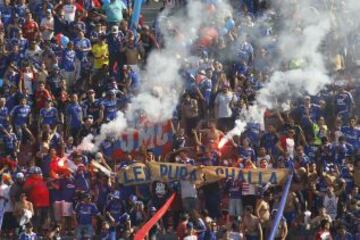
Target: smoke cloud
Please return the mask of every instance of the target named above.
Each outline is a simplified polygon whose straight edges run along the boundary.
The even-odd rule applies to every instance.
[[[192,44],[199,37],[199,29],[205,24],[211,23],[214,27],[220,28],[224,23],[225,16],[228,16],[231,11],[231,7],[224,1],[219,0],[215,1],[213,6],[216,10],[216,15],[207,9],[210,5],[200,0],[195,0],[188,3],[186,9],[173,13],[167,10],[162,13],[160,27],[165,40],[165,48],[151,53],[147,61],[148,63],[145,70],[141,71],[142,85],[139,93],[133,97],[125,113],[119,112],[115,120],[101,126],[100,134],[96,136],[86,136],[78,147],[80,149],[90,151],[97,151],[102,141],[109,137],[118,139],[124,131],[135,126],[138,121],[139,116],[145,116],[151,122],[159,122],[167,120],[173,116],[179,97],[183,91],[183,81],[178,72],[183,64],[183,60],[191,56],[190,52]]]

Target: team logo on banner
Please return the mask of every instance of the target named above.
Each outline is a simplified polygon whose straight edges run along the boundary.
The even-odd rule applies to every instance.
[[[120,138],[115,141],[113,147],[112,157],[117,158],[121,157],[125,152],[130,153],[137,152],[140,148],[142,146],[153,151],[155,155],[159,156],[167,153],[171,150],[172,146],[173,134],[170,120],[162,123],[151,124],[147,124],[137,129],[129,130],[121,135]]]

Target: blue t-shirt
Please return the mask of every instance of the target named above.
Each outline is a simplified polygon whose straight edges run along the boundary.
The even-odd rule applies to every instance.
[[[211,99],[212,87],[212,83],[211,79],[205,78],[200,84],[200,90],[202,94],[205,99],[206,103],[209,104]]]
[[[95,204],[93,203],[79,203],[75,208],[76,215],[78,223],[81,225],[88,225],[92,224],[92,217],[98,215],[98,210]]]
[[[62,63],[62,69],[63,69],[68,72],[71,72],[75,70],[75,64],[76,54],[74,50],[65,49],[63,54]]]
[[[76,174],[75,177],[75,181],[74,181],[76,188],[77,191],[81,191],[88,192],[90,190],[90,186],[89,181],[86,175],[84,174]]]
[[[318,146],[316,145],[306,145],[304,149],[305,154],[309,157],[310,161],[312,162],[316,160],[316,155],[318,148]]]
[[[83,51],[80,49],[87,49],[91,48],[91,43],[89,39],[88,38],[84,38],[80,40],[77,40],[75,44],[76,48],[76,54],[78,58],[78,59],[83,60],[81,59],[86,58],[89,51]]]
[[[36,240],[37,238],[37,234],[33,232],[31,233],[22,232],[19,237],[19,240]]]
[[[111,191],[110,186],[109,186],[106,184],[100,184],[99,182],[98,188],[99,194],[98,192],[97,206],[101,209],[99,210],[103,210],[103,207],[105,207],[108,197],[108,195]]]
[[[47,156],[42,157],[42,159],[40,165],[42,172],[42,173],[44,176],[45,177],[49,177],[50,171],[50,165],[51,159],[49,154],[45,155]]]
[[[321,110],[319,106],[312,103],[309,109],[309,113],[310,117],[313,122],[317,122],[321,114]],[[310,124],[306,116],[305,112],[306,108],[304,106],[300,106],[299,109],[297,109],[301,122],[304,127],[304,125],[308,125]]]
[[[60,133],[56,132],[52,135],[54,136],[50,139],[50,148],[54,148],[57,149],[60,145],[62,142],[62,135],[61,137]]]
[[[7,26],[11,21],[13,13],[13,7],[9,6],[2,5],[1,7],[0,5],[1,19],[2,21],[5,26]]]
[[[3,139],[6,149],[7,150],[8,150],[12,151],[16,149],[17,138],[15,133],[10,133],[10,136],[4,135]]]
[[[113,150],[113,146],[112,142],[108,140],[104,140],[100,145],[100,148],[103,154],[107,157],[111,157],[112,155]]]
[[[111,215],[114,219],[116,223],[120,223],[121,217],[124,212],[123,209],[122,205],[120,200],[111,200],[108,204],[105,209],[106,211],[110,212]]]
[[[102,103],[104,107],[104,115],[105,121],[110,121],[116,118],[117,113],[118,109],[118,100],[116,99],[113,100],[105,99]]]
[[[49,109],[43,108],[40,110],[40,114],[42,121],[41,123],[44,124],[54,125],[57,124],[58,118],[58,110],[54,107],[50,107]]]
[[[15,13],[19,15],[21,17],[25,17],[26,10],[28,9],[26,5],[15,5]]]
[[[354,149],[358,149],[360,146],[360,130],[355,128],[353,128],[349,126],[345,126],[341,128],[341,131],[346,139],[347,142],[352,145]]]
[[[243,135],[249,139],[252,146],[257,146],[259,145],[260,137],[260,124],[258,123],[248,123],[246,127],[246,129]]]
[[[246,149],[242,147],[239,147],[238,149],[238,153],[241,157],[245,159],[249,159],[254,162],[256,158],[256,155],[254,150],[250,147],[246,148]]]
[[[131,71],[130,73],[129,71],[129,77],[131,80],[131,84],[130,86],[132,90],[136,90],[139,89],[141,82],[140,76],[135,71]]]
[[[115,0],[114,2],[110,3],[105,3],[102,8],[105,12],[107,18],[106,21],[109,22],[114,23],[118,23],[123,20],[123,10],[127,8],[126,7],[124,3],[120,0]]]
[[[76,187],[72,178],[61,178],[59,181],[61,192],[61,200],[63,200],[67,202],[72,202],[74,199]]]
[[[8,125],[9,112],[7,107],[5,106],[1,108],[0,109],[0,124],[5,127],[9,126]]]
[[[77,103],[72,103],[68,105],[66,109],[66,115],[68,123],[68,125],[69,123],[71,128],[79,128],[81,127],[82,117],[82,110],[81,106]]]
[[[279,139],[276,134],[269,133],[265,133],[262,137],[261,140],[261,144],[266,150],[269,154],[275,154],[277,150],[276,145]]]
[[[28,48],[29,42],[26,38],[13,38],[10,40],[10,44],[14,45],[18,45],[19,46],[19,50],[21,54],[24,54],[27,48]]]
[[[108,43],[109,54],[115,54],[119,52],[122,46],[123,38],[124,40],[124,36],[121,31],[117,34],[109,34],[108,39],[107,37]]]
[[[19,126],[27,123],[28,120],[31,113],[31,109],[29,105],[23,105],[25,106],[20,105],[16,105],[18,106],[15,106],[11,113],[11,115],[13,119],[14,124]]]

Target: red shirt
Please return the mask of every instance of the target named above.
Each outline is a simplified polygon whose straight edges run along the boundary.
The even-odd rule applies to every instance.
[[[47,89],[41,90],[37,89],[39,90],[36,90],[35,94],[36,108],[40,110],[40,109],[44,107],[45,105],[46,100],[51,99],[51,95],[49,91]]]
[[[36,175],[32,175],[26,180],[24,184],[24,189],[28,191],[27,192],[29,199],[33,204],[34,207],[37,208],[48,207],[50,206],[49,191],[47,186],[46,183],[41,176]]]
[[[183,240],[184,239],[186,235],[186,231],[187,227],[186,228],[187,222],[187,221],[185,222],[181,222],[178,226],[176,230],[176,234],[177,234],[179,240]]]
[[[333,239],[329,231],[327,230],[321,230],[317,232],[315,239],[318,240],[331,240]]]
[[[23,31],[23,36],[29,40],[34,40],[37,33],[39,29],[38,25],[34,20],[30,20],[32,21],[25,22],[22,29]]]

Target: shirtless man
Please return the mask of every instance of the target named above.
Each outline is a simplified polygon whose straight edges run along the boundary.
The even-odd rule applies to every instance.
[[[270,195],[270,193],[269,192],[265,192],[263,197],[262,197],[258,200],[256,205],[256,209],[255,214],[256,212],[257,217],[259,217],[261,224],[265,224],[269,221],[270,217],[270,206],[268,202]]]
[[[211,141],[216,148],[221,139],[224,135],[224,133],[216,128],[216,123],[214,122],[210,122],[209,124],[209,128],[200,130],[198,132],[204,135],[204,139],[200,141],[203,142],[201,143],[205,145]],[[201,139],[200,137],[199,139]]]
[[[245,209],[244,218],[243,223],[244,221],[245,235],[247,240],[263,240],[263,234],[261,225],[259,217],[258,217],[253,214],[253,207],[251,206],[246,206]]]

